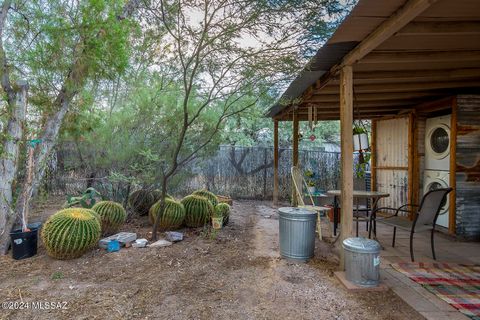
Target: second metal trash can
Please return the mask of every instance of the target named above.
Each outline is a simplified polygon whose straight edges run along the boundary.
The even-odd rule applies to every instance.
[[[301,261],[306,261],[314,256],[316,221],[316,212],[302,208],[294,207],[283,207],[278,209],[279,211],[279,226],[280,248],[280,253],[282,257]]]
[[[343,245],[345,262],[345,273],[346,279],[355,284],[365,287],[373,287],[378,285],[379,283],[380,252],[381,248],[380,244],[374,240],[363,238],[348,238],[343,241]]]

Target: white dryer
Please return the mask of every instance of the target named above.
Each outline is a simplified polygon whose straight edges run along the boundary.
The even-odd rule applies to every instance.
[[[425,170],[424,181],[424,194],[432,190],[449,187],[449,171],[429,170]],[[447,194],[446,199],[442,203],[442,204],[436,224],[446,228],[450,227],[449,226],[449,199]]]
[[[449,171],[450,161],[450,135],[451,115],[437,117],[426,119],[425,150],[425,170],[442,170]]]

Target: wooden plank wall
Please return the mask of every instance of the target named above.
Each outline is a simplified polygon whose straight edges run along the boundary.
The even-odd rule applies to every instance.
[[[480,240],[480,95],[459,95],[457,98],[457,124],[456,159],[456,232],[458,237],[468,240]]]

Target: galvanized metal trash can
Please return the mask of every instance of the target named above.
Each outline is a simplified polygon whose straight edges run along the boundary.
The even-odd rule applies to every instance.
[[[279,224],[280,252],[281,256],[288,259],[292,259],[300,261],[306,261],[314,256],[315,240],[316,218],[317,212],[302,208],[294,207],[283,207],[278,209],[279,211]]]
[[[380,252],[381,246],[377,241],[369,239],[356,237],[358,238],[349,238],[344,240],[343,243],[345,267],[345,275],[347,280],[357,285],[365,287],[376,287],[379,283]]]

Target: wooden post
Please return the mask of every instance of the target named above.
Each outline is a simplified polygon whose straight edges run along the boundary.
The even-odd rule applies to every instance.
[[[415,149],[414,119],[413,113],[408,114],[408,169],[407,176],[408,182],[407,203],[418,204],[414,202],[414,181],[415,177],[414,173]],[[409,213],[409,219],[412,220],[414,218],[412,213]]]
[[[279,146],[278,125],[278,120],[274,120],[274,170],[273,197],[273,204],[274,206],[278,205],[278,201],[279,185],[278,176],[279,154]]]
[[[299,121],[297,112],[297,108],[295,108],[293,112],[293,135],[292,140],[293,144],[292,149],[292,166],[298,166],[299,150]],[[294,184],[292,179],[292,204],[293,206],[297,206],[297,201],[296,192]]]
[[[350,237],[352,232],[353,218],[353,131],[352,127],[353,119],[353,72],[351,66],[344,66],[340,72],[340,118],[341,140],[341,241]],[[341,249],[340,269],[345,270],[343,249]]]
[[[372,120],[371,125],[371,141],[370,145],[371,151],[371,155],[370,159],[371,163],[371,189],[372,191],[376,191],[376,183],[377,179],[376,174],[377,176],[376,167],[376,146],[377,126],[377,122],[376,120]]]
[[[455,236],[456,232],[456,174],[457,164],[456,157],[457,135],[457,121],[458,109],[457,98],[455,97],[452,101],[451,129],[450,136],[450,178],[449,185],[454,189],[449,195],[449,233]]]

